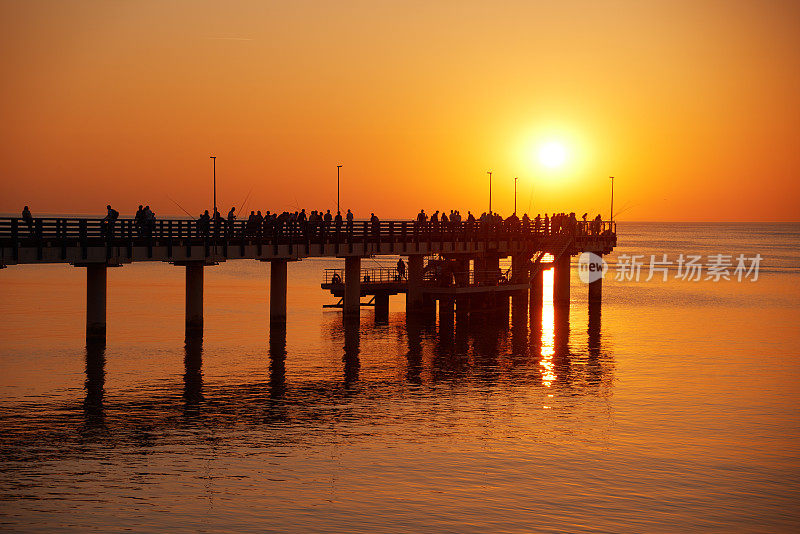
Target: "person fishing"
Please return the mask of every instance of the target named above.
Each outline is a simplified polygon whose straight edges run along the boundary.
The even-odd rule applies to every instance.
[[[31,212],[28,206],[26,204],[22,211],[22,218],[25,222],[28,228],[31,237],[33,237],[35,233],[34,230],[34,220]]]

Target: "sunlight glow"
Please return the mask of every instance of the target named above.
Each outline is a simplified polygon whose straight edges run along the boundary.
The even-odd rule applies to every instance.
[[[541,147],[538,154],[540,162],[545,166],[551,168],[559,167],[564,164],[567,158],[567,150],[561,143],[555,142],[548,142]]]

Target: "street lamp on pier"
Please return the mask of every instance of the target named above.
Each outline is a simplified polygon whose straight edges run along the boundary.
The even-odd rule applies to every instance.
[[[492,201],[492,171],[486,171],[489,176],[489,214],[493,213],[492,212],[491,199]]]
[[[216,217],[217,210],[216,191],[216,175],[215,170],[216,156],[209,156],[213,161],[213,203],[214,217]]]
[[[343,165],[337,165],[337,213],[340,213],[340,170],[342,166]]]
[[[517,210],[517,183],[518,177],[514,176],[514,214],[516,214]]]

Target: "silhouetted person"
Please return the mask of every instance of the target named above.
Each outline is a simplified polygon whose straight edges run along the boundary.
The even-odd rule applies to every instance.
[[[28,228],[30,235],[34,237],[34,220],[32,216],[31,212],[27,204],[22,211],[22,218],[25,222]]]
[[[155,215],[151,210],[149,205],[146,205],[142,212],[142,220],[144,227],[146,236],[151,238],[154,228],[155,230]]]
[[[397,263],[397,270],[399,277],[400,281],[401,280],[405,278],[406,266],[404,260],[400,258]]]
[[[343,219],[340,211],[337,211],[337,213],[334,219],[335,229],[337,234],[337,238],[341,230],[343,222]]]
[[[107,205],[107,214],[103,221],[106,237],[113,237],[114,227],[115,222],[119,216],[119,212],[111,207],[111,205]]]
[[[377,241],[379,240],[380,232],[380,222],[378,217],[373,213],[371,213],[370,221],[371,223],[371,227],[373,238]]]
[[[235,221],[236,219],[235,211],[235,207],[231,207],[229,211],[227,217],[228,233],[231,237],[233,234]]]
[[[254,217],[254,227],[256,236],[261,237],[264,220],[264,216],[262,214],[260,210],[258,210]]]
[[[224,224],[224,220],[221,215],[217,209],[215,209],[213,217],[214,221],[214,231],[215,237],[219,237],[222,228]]]
[[[348,234],[352,234],[353,230],[353,215],[350,209],[348,209],[346,215],[346,230]]]
[[[247,218],[244,234],[246,236],[255,235],[255,229],[256,217],[255,212],[253,209]]]
[[[198,234],[206,237],[209,235],[210,219],[209,211],[205,209],[205,211],[199,218],[197,222],[197,226]]]
[[[135,227],[138,235],[141,237],[144,223],[144,213],[143,206],[139,205],[134,217]]]

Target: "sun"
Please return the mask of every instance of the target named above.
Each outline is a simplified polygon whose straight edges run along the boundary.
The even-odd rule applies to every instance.
[[[555,142],[548,142],[541,147],[538,154],[539,160],[544,166],[551,168],[556,168],[562,166],[565,162],[567,158],[567,150],[561,143]]]

